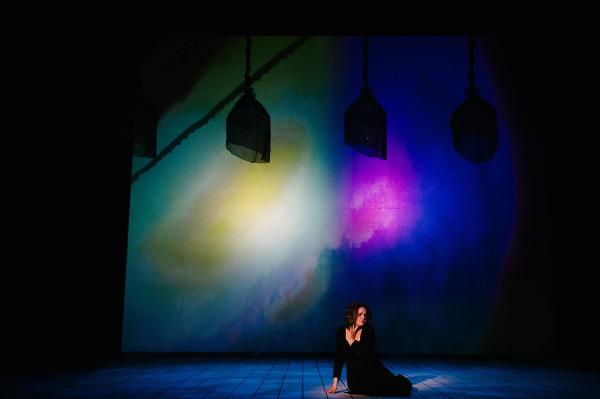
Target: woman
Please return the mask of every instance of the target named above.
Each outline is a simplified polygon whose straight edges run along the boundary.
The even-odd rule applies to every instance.
[[[333,370],[333,383],[327,393],[336,393],[338,383],[344,363],[347,362],[347,383],[351,393],[377,395],[411,396],[412,384],[407,378],[401,375],[396,376],[383,365],[375,353],[375,333],[373,328],[366,322],[372,319],[372,314],[366,304],[358,302],[350,305],[346,308],[345,321],[345,326],[338,328],[336,335],[336,353]]]

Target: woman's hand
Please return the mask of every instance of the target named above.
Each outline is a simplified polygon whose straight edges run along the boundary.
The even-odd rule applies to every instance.
[[[358,329],[356,325],[354,325],[350,327],[350,336],[352,340],[356,340],[356,335],[358,331]]]
[[[330,393],[332,394],[336,393],[337,389],[338,382],[338,378],[334,377],[333,382],[331,386],[327,391],[326,389],[326,393]]]
[[[331,394],[335,394],[337,390],[337,384],[332,384],[332,385],[327,391],[326,389],[326,393]]]
[[[354,325],[346,329],[346,339],[349,345],[351,346],[356,339],[357,332],[359,331],[359,327],[358,329],[357,326]]]

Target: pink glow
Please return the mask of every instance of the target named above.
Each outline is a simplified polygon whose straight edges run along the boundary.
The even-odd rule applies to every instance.
[[[353,153],[350,169],[346,178],[347,185],[345,189],[344,198],[346,205],[344,219],[344,239],[350,247],[362,253],[393,246],[399,241],[408,238],[421,217],[420,191],[418,185],[418,178],[404,147],[391,138],[396,135],[388,133],[388,160],[370,158],[357,153]]]

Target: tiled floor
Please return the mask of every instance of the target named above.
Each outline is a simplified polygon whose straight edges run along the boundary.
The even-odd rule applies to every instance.
[[[68,372],[48,374],[41,376],[7,380],[2,378],[0,398],[157,398],[180,399],[203,398],[207,399],[226,398],[338,398],[361,397],[343,392],[327,395],[325,390],[332,382],[332,359],[268,359],[254,358],[242,359],[180,358],[176,359],[152,359],[121,362],[103,367],[91,372]],[[600,398],[600,372],[555,367],[459,360],[383,359],[385,365],[396,374],[400,373],[408,377],[413,384],[413,398],[562,398]],[[338,390],[345,390],[345,368]]]

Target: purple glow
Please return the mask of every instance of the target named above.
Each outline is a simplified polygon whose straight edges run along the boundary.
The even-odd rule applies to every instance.
[[[344,202],[350,205],[345,209],[343,236],[350,248],[357,251],[356,255],[365,254],[374,250],[393,247],[398,241],[408,238],[421,218],[421,211],[419,180],[406,150],[398,141],[396,137],[401,136],[388,131],[388,160],[370,158],[353,152],[350,170],[346,173],[346,187],[344,191]]]

